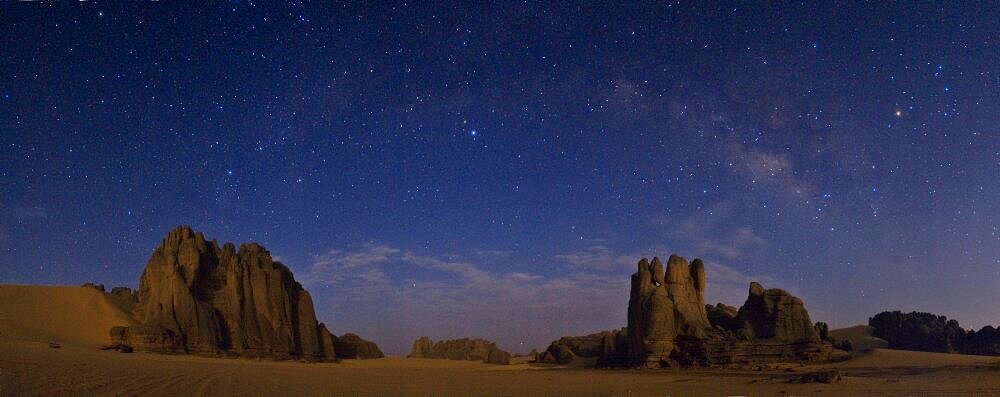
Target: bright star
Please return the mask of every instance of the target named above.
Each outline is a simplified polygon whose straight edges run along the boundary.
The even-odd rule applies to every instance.
[[[472,136],[476,136],[477,134],[477,130],[474,129],[470,131],[470,135]]]

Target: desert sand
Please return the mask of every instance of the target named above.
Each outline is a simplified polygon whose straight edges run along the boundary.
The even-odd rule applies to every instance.
[[[112,326],[130,324],[130,318],[96,290],[79,287],[16,286],[0,285],[0,396],[41,395],[214,395],[354,395],[358,396],[429,395],[540,395],[619,396],[826,395],[1000,395],[1000,358],[878,349],[846,362],[805,366],[793,365],[761,371],[742,371],[707,369],[657,370],[601,370],[525,364],[493,365],[474,362],[393,357],[371,360],[346,360],[340,363],[313,363],[137,353],[128,354],[97,349],[108,340],[107,330]],[[844,378],[835,384],[789,382],[801,373],[838,368]],[[56,342],[62,347],[50,348],[50,342]]]

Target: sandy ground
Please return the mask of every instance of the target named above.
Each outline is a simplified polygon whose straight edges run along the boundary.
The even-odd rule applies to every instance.
[[[100,328],[129,319],[114,317],[123,313],[81,288],[0,286],[0,396],[41,395],[197,395],[228,396],[232,395],[463,396],[703,396],[744,395],[899,395],[922,396],[959,395],[1000,395],[1000,358],[883,350],[847,362],[804,367],[792,366],[791,371],[657,370],[598,370],[532,366],[527,364],[502,366],[444,360],[410,359],[393,357],[376,360],[348,360],[337,365],[136,353],[129,354],[98,350]],[[838,367],[845,376],[836,384],[795,384],[788,381],[799,373]],[[61,348],[48,347],[52,338],[60,338]]]

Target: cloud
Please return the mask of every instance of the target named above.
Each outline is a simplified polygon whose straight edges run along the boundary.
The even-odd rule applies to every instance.
[[[497,341],[501,347],[516,353],[545,348],[550,341],[566,335],[579,335],[626,326],[631,272],[641,255],[623,253],[603,244],[596,244],[578,251],[554,255],[557,261],[547,274],[508,270],[475,261],[482,258],[475,251],[466,258],[461,255],[432,256],[396,248],[387,244],[369,243],[352,250],[332,250],[325,254],[314,256],[311,264],[297,273],[315,299],[318,317],[335,333],[354,332],[378,342],[388,354],[406,354],[414,339],[425,335],[435,339],[479,337]],[[722,302],[738,306],[745,300],[749,281],[758,281],[769,287],[778,285],[773,279],[745,274],[729,262],[716,260],[718,253],[705,257],[707,280],[706,302]],[[767,243],[747,228],[734,230],[726,237],[740,247]],[[708,235],[691,235],[695,219],[679,228],[710,253],[726,252],[710,243]],[[651,247],[647,252],[670,254],[666,247]]]
[[[614,253],[612,249],[604,245],[593,245],[580,251],[556,255],[556,259],[570,263],[576,266],[597,270],[608,271],[606,270],[620,269],[626,266],[634,265],[637,259],[637,255],[621,255]]]
[[[665,217],[654,218],[654,223],[663,228],[666,236],[673,243],[691,254],[706,257],[719,257],[729,260],[742,258],[750,254],[758,252],[769,245],[769,241],[755,233],[750,226],[732,227],[722,221],[734,219],[737,207],[737,203],[733,201],[722,201],[680,219]]]
[[[352,251],[336,250],[316,256],[301,278],[316,300],[319,317],[335,332],[357,332],[378,342],[389,354],[405,354],[413,340],[424,334],[433,338],[481,337],[497,341],[501,346],[516,352],[526,352],[533,348],[543,348],[552,340],[564,335],[579,334],[625,326],[629,281],[623,275],[601,275],[578,271],[567,271],[553,277],[519,271],[493,271],[482,265],[451,256],[445,258],[418,254],[382,244],[369,244]]]

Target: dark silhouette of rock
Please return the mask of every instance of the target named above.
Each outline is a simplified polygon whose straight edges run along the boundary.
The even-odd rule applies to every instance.
[[[899,311],[881,312],[868,320],[874,336],[888,342],[890,348],[921,351],[987,355],[1000,355],[1000,330],[988,325],[983,327],[978,331],[966,330],[955,320],[929,313],[919,312],[903,313]]]
[[[842,379],[842,377],[839,370],[834,369],[832,370],[820,371],[816,372],[806,373],[793,377],[790,381],[792,383],[826,383],[826,384],[838,382]]]
[[[471,339],[467,338],[441,341],[434,343],[426,335],[415,341],[408,358],[423,358],[477,361],[493,364],[510,364],[511,355],[497,347],[495,343],[481,339]]]
[[[349,359],[368,359],[383,358],[384,354],[374,342],[367,341],[352,333],[347,333],[340,337],[332,336],[334,347],[338,358]]]
[[[741,327],[737,319],[738,309],[732,306],[729,306],[722,303],[718,303],[714,306],[706,305],[706,314],[711,325],[715,328],[728,331],[735,331]]]
[[[818,322],[814,324],[814,329],[821,340],[826,340],[832,342],[829,335],[829,325],[824,322]]]
[[[83,287],[88,288],[92,288],[102,292],[105,292],[105,286],[102,284],[97,284],[88,282],[81,285]]]
[[[214,241],[206,241],[202,235],[185,226],[170,231],[148,261],[135,294],[126,289],[114,289],[111,295],[125,303],[132,302],[133,314],[141,325],[125,328],[117,327],[111,331],[113,342],[130,346],[138,350],[179,353],[227,354],[313,361],[333,360],[336,356],[330,333],[317,323],[310,295],[296,281],[288,268],[272,259],[268,251],[256,243],[242,244],[238,250],[229,242],[221,247]]]
[[[552,342],[547,349],[536,357],[535,362],[558,364],[569,364],[579,359],[593,359],[593,364],[599,366],[617,366],[624,360],[627,342],[627,334],[624,328],[620,330],[604,331],[584,336],[567,336]]]
[[[820,339],[801,300],[780,289],[765,289],[758,283],[751,283],[749,296],[740,310],[720,304],[713,307],[704,305],[705,274],[703,262],[697,259],[689,264],[684,258],[672,254],[665,269],[658,258],[649,261],[644,258],[638,262],[638,270],[633,276],[628,312],[627,340],[624,346],[623,365],[652,367],[730,365],[784,361],[812,361],[830,359],[832,347],[829,343]]]

